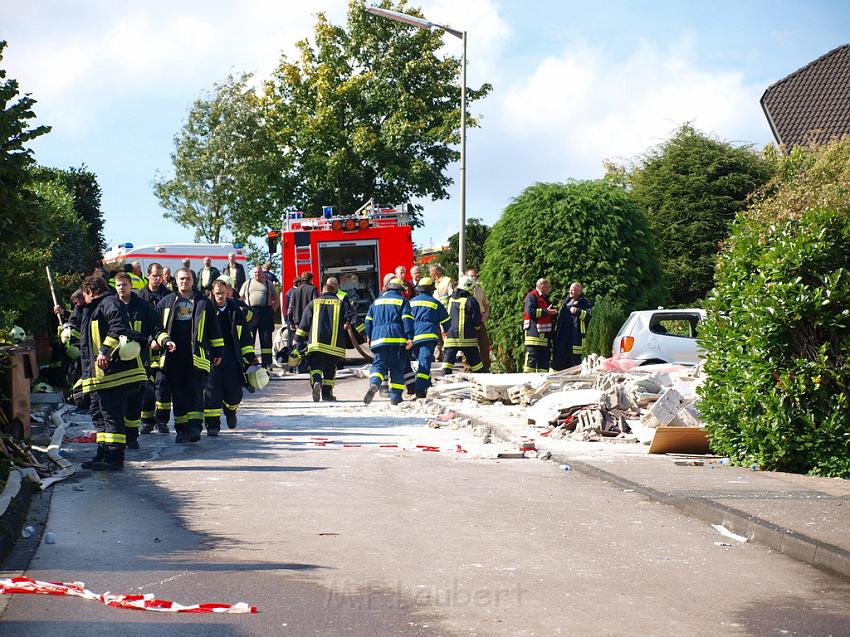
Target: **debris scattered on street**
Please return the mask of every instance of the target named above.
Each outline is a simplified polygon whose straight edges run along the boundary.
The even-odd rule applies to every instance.
[[[743,543],[748,542],[748,538],[734,533],[726,528],[725,526],[717,524],[710,525],[723,536],[736,541]]]

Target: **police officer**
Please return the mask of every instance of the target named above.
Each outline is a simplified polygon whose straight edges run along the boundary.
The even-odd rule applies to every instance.
[[[219,364],[224,343],[212,303],[194,289],[194,275],[190,268],[179,268],[176,274],[177,292],[167,296],[156,306],[159,317],[158,333],[155,339],[164,352],[157,377],[158,400],[165,385],[171,391],[176,435],[175,443],[198,442],[203,430],[203,390],[212,365]]]
[[[444,341],[444,350],[442,366],[443,375],[451,374],[458,353],[462,352],[472,372],[480,371],[483,367],[478,346],[478,333],[481,323],[481,312],[478,302],[471,292],[475,280],[465,274],[460,280],[449,301],[448,313],[450,320]]]
[[[573,282],[569,289],[569,297],[563,302],[559,315],[553,344],[552,369],[558,371],[581,364],[582,346],[591,316],[592,303],[583,295],[583,288],[580,282]]]
[[[220,421],[223,412],[228,428],[234,429],[237,424],[237,409],[242,399],[242,391],[245,378],[243,362],[252,365],[259,364],[253,346],[253,336],[247,326],[244,314],[236,302],[229,298],[229,287],[225,281],[218,279],[212,285],[212,297],[215,313],[223,339],[224,347],[220,364],[211,368],[204,391],[204,419],[208,436],[217,436],[221,428]]]
[[[171,410],[171,400],[170,393],[164,392],[157,401],[154,386],[159,365],[161,353],[156,342],[152,340],[149,365],[150,381],[144,384],[141,417],[140,434],[150,434],[155,428],[162,433],[168,433],[168,422]],[[171,292],[164,284],[164,270],[160,263],[152,262],[147,269],[147,284],[139,293],[139,297],[150,305],[154,311],[161,300]]]
[[[323,287],[321,295],[312,301],[304,311],[294,339],[295,344],[300,350],[306,340],[313,400],[336,401],[333,393],[338,361],[345,358],[345,334],[349,325],[357,321],[357,317],[350,303],[337,296],[337,290],[329,280]]]
[[[431,366],[434,360],[434,350],[439,342],[441,333],[450,319],[449,315],[445,307],[435,299],[433,295],[435,288],[433,280],[429,277],[424,277],[418,280],[415,290],[418,294],[410,301],[411,311],[414,318],[414,333],[412,350],[417,360],[417,369],[415,379],[415,394],[417,398],[426,398],[428,388],[431,386]]]
[[[125,420],[126,436],[126,448],[131,449],[139,449],[138,439],[140,428],[142,407],[145,394],[145,388],[149,383],[150,374],[149,369],[150,356],[149,351],[149,343],[155,327],[157,318],[155,311],[152,307],[133,292],[131,279],[127,273],[117,273],[114,278],[117,295],[126,308],[131,328],[134,333],[134,337],[142,346],[140,352],[141,360],[146,370],[146,379],[128,398]]]
[[[525,333],[526,359],[523,372],[548,372],[550,358],[550,341],[552,329],[553,316],[557,314],[557,309],[551,306],[548,295],[551,288],[549,279],[541,278],[537,281],[535,288],[528,293],[524,300],[524,306],[523,325]]]
[[[128,339],[132,334],[126,309],[122,302],[115,296],[109,293],[109,288],[105,280],[98,276],[89,276],[83,281],[82,289],[86,303],[83,309],[79,326],[82,375],[82,391],[90,397],[92,419],[96,429],[96,439],[98,446],[95,457],[90,461],[83,463],[83,467],[98,470],[119,470],[123,468],[126,438],[125,421],[128,397],[147,376],[141,360],[138,356],[129,360],[114,357],[119,348],[121,335]]]
[[[379,390],[381,384],[389,373],[389,391],[391,404],[396,405],[401,402],[404,388],[404,376],[406,352],[413,347],[414,320],[409,303],[402,295],[405,282],[393,276],[386,285],[386,290],[370,307],[367,314],[365,330],[374,356],[370,376],[370,384],[363,400],[365,404],[369,404]]]

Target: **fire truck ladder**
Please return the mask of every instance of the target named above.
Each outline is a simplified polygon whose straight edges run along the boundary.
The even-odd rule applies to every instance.
[[[302,266],[307,266],[307,271],[312,271],[312,253],[310,241],[310,233],[303,231],[294,233],[295,255],[296,268],[300,270]]]

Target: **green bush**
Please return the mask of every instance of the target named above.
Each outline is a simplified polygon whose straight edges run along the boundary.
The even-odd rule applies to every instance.
[[[588,355],[593,353],[608,357],[612,356],[612,342],[628,316],[621,302],[604,297],[594,304],[588,329],[583,343],[584,355]]]
[[[713,450],[741,464],[758,463],[762,468],[850,478],[850,250],[850,138],[824,149],[800,151],[783,160],[776,179],[737,222],[716,269],[716,286],[706,303],[708,315],[699,339],[706,352],[706,380],[699,409],[707,424]]]
[[[582,281],[588,299],[606,296],[628,311],[656,306],[660,297],[660,267],[644,213],[623,188],[601,181],[576,181],[563,184],[539,183],[529,187],[507,207],[491,231],[486,243],[485,258],[480,277],[492,305],[488,329],[501,370],[517,369],[524,355],[522,313],[524,296],[541,276],[552,281],[552,300],[558,301],[566,296],[571,281]]]

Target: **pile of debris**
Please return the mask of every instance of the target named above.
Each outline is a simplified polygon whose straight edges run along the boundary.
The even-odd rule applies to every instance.
[[[456,400],[472,400],[479,404],[503,403],[525,406],[529,425],[549,430],[549,437],[589,441],[608,439],[652,444],[659,429],[690,428],[695,433],[701,429],[697,389],[704,381],[701,365],[693,367],[665,364],[619,369],[616,362],[594,355],[586,359],[581,366],[551,374],[460,374],[441,379],[432,390],[434,397]]]

